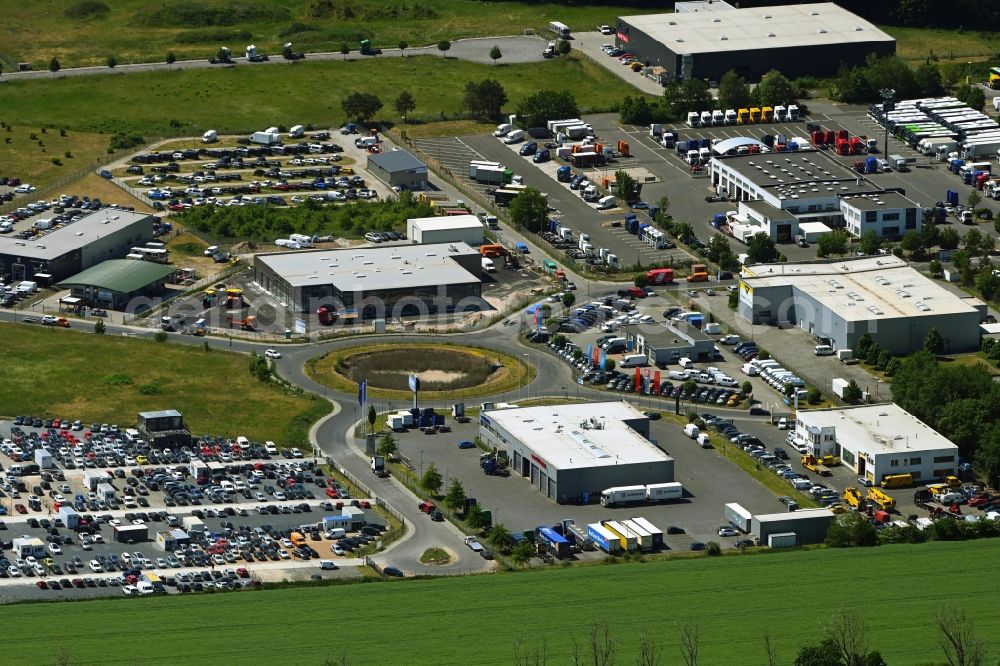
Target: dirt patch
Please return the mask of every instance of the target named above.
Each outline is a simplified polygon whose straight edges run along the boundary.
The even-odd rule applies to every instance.
[[[438,349],[421,349],[419,355],[408,349],[393,349],[359,354],[342,359],[337,366],[337,371],[356,382],[367,380],[371,386],[396,390],[408,389],[409,374],[415,374],[421,379],[422,389],[439,391],[469,388],[495,381],[493,375],[502,368],[496,363],[479,355],[464,353],[460,350]]]

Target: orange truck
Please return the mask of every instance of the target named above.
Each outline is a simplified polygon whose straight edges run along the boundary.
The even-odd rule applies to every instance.
[[[482,257],[490,258],[505,257],[511,253],[504,246],[495,244],[493,245],[482,245],[480,248],[480,252]]]
[[[704,264],[691,264],[691,274],[686,278],[688,282],[699,282],[708,281],[708,277],[707,266]]]

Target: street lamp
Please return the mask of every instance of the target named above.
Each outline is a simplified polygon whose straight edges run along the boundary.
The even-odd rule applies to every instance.
[[[884,88],[879,91],[883,99],[883,114],[887,114],[894,109],[894,105],[893,98],[895,94],[895,90],[888,88]],[[887,117],[883,117],[884,133],[884,154],[887,159],[888,153],[888,141],[889,125]]]

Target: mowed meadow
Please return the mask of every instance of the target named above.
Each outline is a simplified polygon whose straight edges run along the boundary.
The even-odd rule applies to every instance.
[[[59,607],[71,621],[51,622],[56,607],[45,604],[0,606],[0,622],[32,628],[4,636],[5,659],[12,663],[49,663],[63,647],[72,664],[164,664],[279,663],[295,650],[297,663],[383,664],[432,665],[450,664],[505,665],[514,663],[514,641],[531,650],[545,646],[550,664],[569,664],[574,641],[585,647],[588,624],[606,621],[614,646],[615,663],[634,663],[642,631],[663,647],[664,663],[679,663],[678,624],[688,621],[700,629],[700,664],[766,664],[762,638],[768,632],[780,663],[790,664],[801,645],[819,643],[824,624],[840,610],[856,613],[867,625],[869,643],[892,665],[944,663],[933,621],[936,612],[952,604],[977,620],[976,630],[994,656],[1000,648],[1000,635],[991,629],[996,587],[988,582],[1000,548],[998,539],[872,548],[690,558],[477,576],[193,596],[83,601]]]

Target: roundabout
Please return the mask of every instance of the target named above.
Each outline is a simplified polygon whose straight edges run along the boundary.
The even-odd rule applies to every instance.
[[[367,381],[368,396],[386,399],[406,399],[410,397],[409,377],[414,374],[421,382],[420,394],[430,399],[448,397],[493,395],[517,389],[535,380],[537,370],[514,355],[484,348],[440,343],[402,343],[369,345],[334,350],[321,357],[308,361],[306,369],[310,378],[328,388],[346,394],[354,394],[362,381]]]

